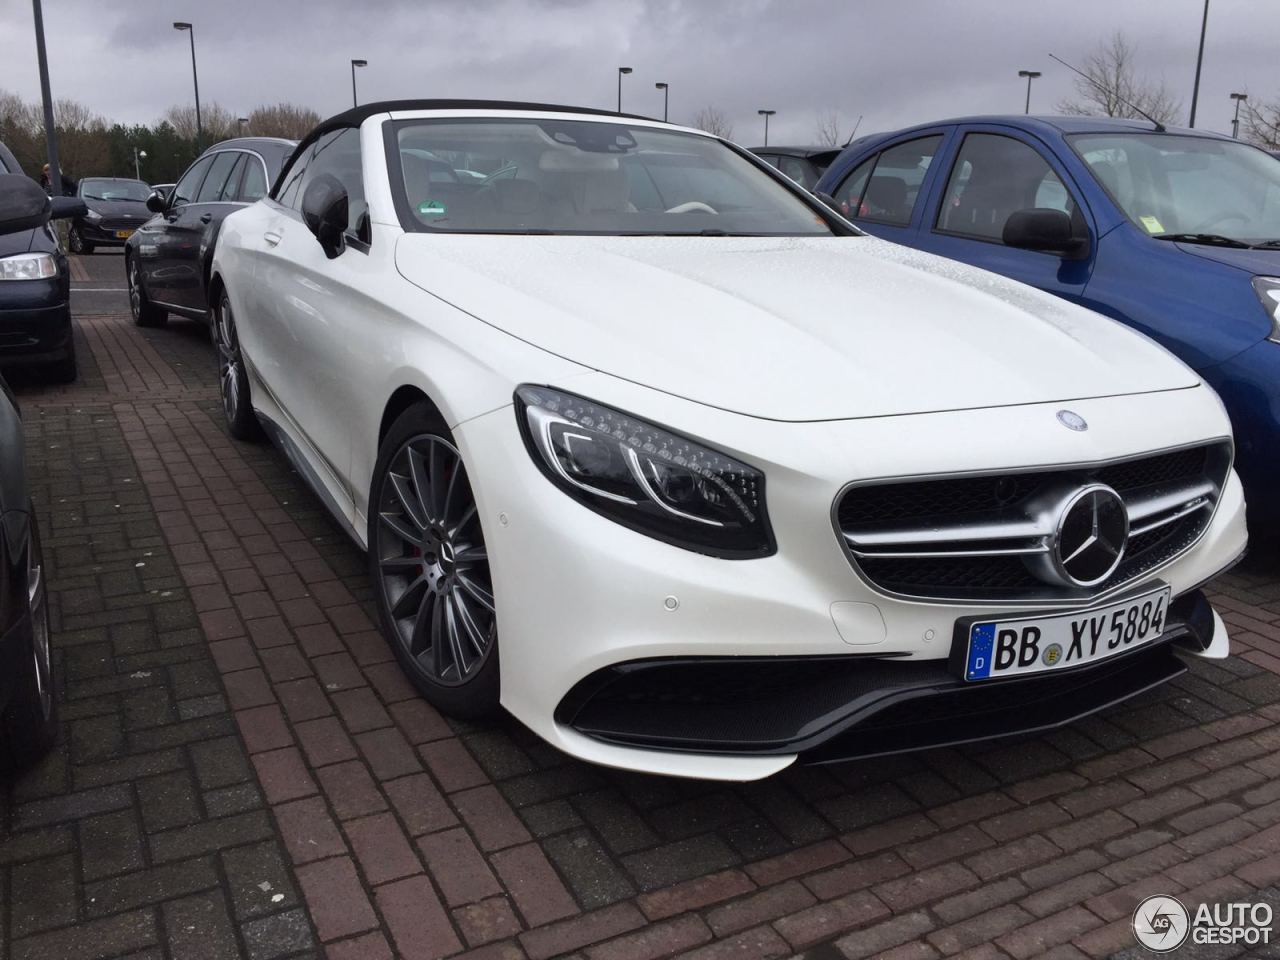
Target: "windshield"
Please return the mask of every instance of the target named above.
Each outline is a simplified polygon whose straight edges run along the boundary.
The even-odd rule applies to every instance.
[[[1177,135],[1124,133],[1078,135],[1070,138],[1073,146],[1131,221],[1150,235],[1212,234],[1249,244],[1280,238],[1280,163],[1258,148],[1231,141]]]
[[[81,196],[86,199],[105,200],[128,200],[145,202],[153,190],[145,183],[137,180],[93,179],[86,179],[81,182]]]
[[[432,231],[603,234],[616,235],[832,235],[817,213],[766,173],[717,140],[693,134],[613,122],[500,118],[406,121],[397,125],[398,164],[403,174],[399,187],[415,222],[405,226]]]

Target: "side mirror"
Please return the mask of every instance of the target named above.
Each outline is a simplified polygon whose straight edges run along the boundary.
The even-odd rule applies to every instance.
[[[146,208],[153,213],[163,213],[167,205],[165,196],[159,191],[155,191],[150,194],[145,202]]]
[[[53,197],[51,201],[51,214],[50,219],[72,219],[82,217],[88,214],[88,206],[83,199],[76,197]]]
[[[348,225],[348,196],[345,188],[337,178],[328,174],[320,174],[310,182],[303,194],[301,210],[304,222],[308,228],[315,236],[330,259],[336,258],[344,249],[344,234]]]
[[[1081,259],[1088,254],[1088,239],[1075,230],[1071,216],[1061,210],[1041,208],[1018,210],[1008,216],[1002,231],[1002,241],[1008,246],[1036,251],[1060,253],[1066,259]]]
[[[49,220],[53,202],[34,180],[19,174],[2,174],[0,178],[0,235],[15,233],[44,226]]]

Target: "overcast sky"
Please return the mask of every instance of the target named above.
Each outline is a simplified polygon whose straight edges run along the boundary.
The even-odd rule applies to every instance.
[[[761,139],[760,107],[778,110],[770,125],[770,142],[811,142],[819,109],[838,109],[846,133],[861,113],[861,134],[967,113],[1022,111],[1024,91],[1019,68],[1041,70],[1032,93],[1032,112],[1048,112],[1072,91],[1071,74],[1048,58],[1050,51],[1076,63],[1117,28],[1136,45],[1141,72],[1164,81],[1189,109],[1202,0],[756,0],[94,0],[43,0],[53,92],[121,122],[151,122],[172,104],[192,101],[188,37],[171,29],[173,20],[194,21],[201,96],[241,115],[262,102],[297,101],[328,115],[350,106],[350,58],[370,61],[358,76],[360,100],[424,97],[506,98],[613,107],[618,65],[635,68],[624,80],[623,107],[630,112],[661,115],[660,80],[671,84],[671,120],[688,122],[699,108],[712,104],[730,116],[736,139],[749,145]],[[1197,125],[1229,133],[1233,90],[1248,89],[1256,98],[1280,99],[1280,0],[1212,0]],[[29,0],[0,0],[0,86],[34,100],[40,95]]]

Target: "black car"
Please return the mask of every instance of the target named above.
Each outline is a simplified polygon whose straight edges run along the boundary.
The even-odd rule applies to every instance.
[[[7,220],[9,229],[0,235],[0,366],[29,366],[41,368],[50,378],[62,382],[74,381],[77,371],[69,301],[70,283],[67,261],[55,232],[49,226],[50,217],[69,217],[83,210],[83,202],[71,197],[48,198],[36,182],[23,175],[13,154],[0,143],[0,219]]]
[[[166,196],[153,192],[146,206],[156,214],[134,233],[125,246],[127,280],[133,317],[139,326],[157,325],[166,321],[168,312],[208,322],[210,311],[207,289],[211,261],[220,225],[228,214],[264,196],[297,143],[275,138],[241,138],[222,142],[205,151]]]
[[[85,201],[87,212],[73,221],[68,232],[68,247],[75,254],[91,254],[96,246],[123,246],[128,237],[151,216],[145,204],[153,191],[149,185],[138,179],[90,177],[80,180],[76,195]]]
[[[821,175],[841,151],[841,147],[812,146],[808,147],[769,146],[750,148],[750,151],[781,171],[806,189],[811,190],[817,182]]]
[[[54,694],[46,574],[37,527],[26,487],[23,432],[18,406],[4,379],[0,376],[0,770],[16,770],[38,759],[54,744],[57,726],[57,703]]]

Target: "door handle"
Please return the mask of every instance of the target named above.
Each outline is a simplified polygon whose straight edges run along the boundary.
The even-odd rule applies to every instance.
[[[274,246],[278,244],[282,239],[282,235],[279,233],[271,231],[267,231],[264,235],[264,239],[269,245]]]
[[[202,224],[208,224],[212,219],[212,214],[208,213],[204,213],[199,219]]]

